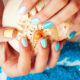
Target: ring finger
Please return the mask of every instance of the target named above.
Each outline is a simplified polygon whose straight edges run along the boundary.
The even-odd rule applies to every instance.
[[[46,29],[53,27],[55,25],[59,24],[63,22],[72,16],[79,11],[79,7],[76,2],[72,1],[65,7],[65,8],[56,15],[54,16],[49,20],[43,24],[45,30]]]
[[[64,7],[68,2],[68,0],[50,0],[52,1],[48,1],[50,2],[38,13],[35,17],[41,21],[39,22],[44,22],[45,21],[56,13]],[[35,18],[32,19],[32,24],[34,24],[35,22]],[[38,23],[36,23],[36,24],[37,24]]]

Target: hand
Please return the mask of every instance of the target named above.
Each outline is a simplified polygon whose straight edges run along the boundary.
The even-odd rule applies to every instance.
[[[55,25],[59,24],[63,22],[72,16],[80,10],[80,1],[78,0],[49,0],[48,4],[38,13],[37,13],[33,19],[32,18],[32,23],[36,24],[43,23],[45,23],[43,25],[45,30],[46,29],[53,27]],[[26,12],[26,13],[30,11],[35,5],[36,7],[36,4],[41,0],[23,0],[22,4],[21,5],[19,10],[23,11],[22,12],[22,13]],[[45,22],[46,21],[48,22]]]
[[[46,40],[47,39],[43,39],[39,40],[39,41],[36,47],[37,47],[38,51],[38,54],[35,56],[31,57],[31,53],[33,53],[31,49],[30,43],[29,42],[26,38],[22,38],[19,43],[20,47],[20,49],[19,53],[18,53],[10,47],[8,43],[4,43],[1,45],[0,46],[0,65],[5,73],[9,76],[11,77],[20,76],[27,75],[29,73],[39,73],[44,71],[46,67],[50,67],[51,68],[55,66],[57,62],[60,52],[61,49],[65,41],[60,42],[60,45],[59,42],[52,42],[51,48],[51,52],[49,55],[50,47],[49,49],[49,45]]]
[[[0,42],[5,42],[11,40],[16,37],[17,34],[17,30],[12,28],[3,28],[2,25],[2,18],[4,7],[2,0],[0,0]]]

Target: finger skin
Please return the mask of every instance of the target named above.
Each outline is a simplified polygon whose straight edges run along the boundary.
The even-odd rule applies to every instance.
[[[0,28],[0,42],[6,42],[11,40],[16,37],[17,33],[17,30],[16,29],[8,28]]]
[[[79,12],[78,12],[76,17],[74,21],[75,24],[80,24],[80,9]]]
[[[79,11],[79,6],[73,1],[71,1],[64,9],[52,18],[48,21],[50,21],[54,23],[54,25],[60,24],[61,23],[65,21],[66,20]]]
[[[5,73],[9,76],[11,77],[23,76],[23,75],[27,75],[29,72],[31,67],[31,49],[30,48],[29,42],[27,42],[28,43],[28,46],[26,47],[23,46],[22,42],[20,41],[20,53],[19,53],[19,57],[17,57],[10,55],[10,58],[8,57],[7,60],[4,63],[1,58],[0,58],[1,60],[0,60],[1,61],[1,66]],[[6,54],[12,53],[11,54],[16,54],[12,52],[11,53],[9,49],[11,49],[8,47],[6,51]],[[1,52],[1,51],[0,52]],[[1,57],[1,56],[0,57]]]
[[[68,39],[73,39],[80,31],[80,26],[77,24],[75,25],[69,30]],[[72,36],[70,36],[71,34]],[[73,35],[73,34],[74,34],[75,35]]]
[[[30,72],[31,66],[31,49],[29,41],[26,39],[27,41],[27,47],[23,47],[25,46],[21,43],[23,42],[20,42],[20,47],[21,45],[20,50],[20,54],[18,62],[18,69],[20,72],[20,74],[25,75],[26,75]]]
[[[26,10],[25,13],[29,12],[39,0],[23,0],[19,8],[19,10],[22,10],[23,5],[24,6]],[[24,13],[24,12],[23,11],[23,13]]]
[[[32,73],[39,73],[44,71],[47,65],[49,53],[49,44],[47,44],[47,48],[42,48],[41,44],[41,40],[43,39],[40,39],[37,45],[36,49],[38,49],[38,53],[37,51],[38,54],[37,54],[34,68],[31,72]]]
[[[59,42],[53,42],[51,46],[51,52],[50,59],[48,63],[48,67],[51,68],[52,68],[57,64],[57,60],[58,60],[60,53],[61,48],[62,50],[63,45],[65,42],[65,40],[64,40],[60,42],[60,47],[59,51],[55,51],[55,45]]]
[[[54,15],[65,6],[68,2],[68,0],[52,0],[48,3],[49,4],[45,6],[36,16],[40,21],[41,23],[42,21],[42,23],[48,19],[52,16]]]

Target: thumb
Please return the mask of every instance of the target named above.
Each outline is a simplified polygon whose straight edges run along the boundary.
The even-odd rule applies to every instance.
[[[6,42],[11,40],[16,37],[17,33],[17,30],[12,28],[0,28],[0,42]]]

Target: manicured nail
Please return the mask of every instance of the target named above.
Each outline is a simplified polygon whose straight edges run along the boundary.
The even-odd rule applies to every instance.
[[[47,29],[53,27],[55,25],[51,22],[45,22],[43,25],[44,29]]]
[[[13,31],[15,30],[8,29],[10,30],[5,30],[4,33],[4,37],[11,38],[13,37]]]
[[[69,36],[70,40],[71,39],[76,35],[76,32],[74,30]]]
[[[24,47],[27,47],[28,46],[27,39],[26,38],[22,38],[21,41]]]
[[[31,22],[33,25],[36,25],[40,23],[40,20],[36,18],[33,18]]]
[[[19,14],[22,15],[27,11],[27,10],[25,6],[22,6],[19,10]]]
[[[46,48],[47,46],[47,38],[46,40],[45,38],[41,40],[41,44],[43,48]]]
[[[60,47],[60,44],[58,43],[56,44],[55,45],[55,50],[58,51],[59,51]]]

